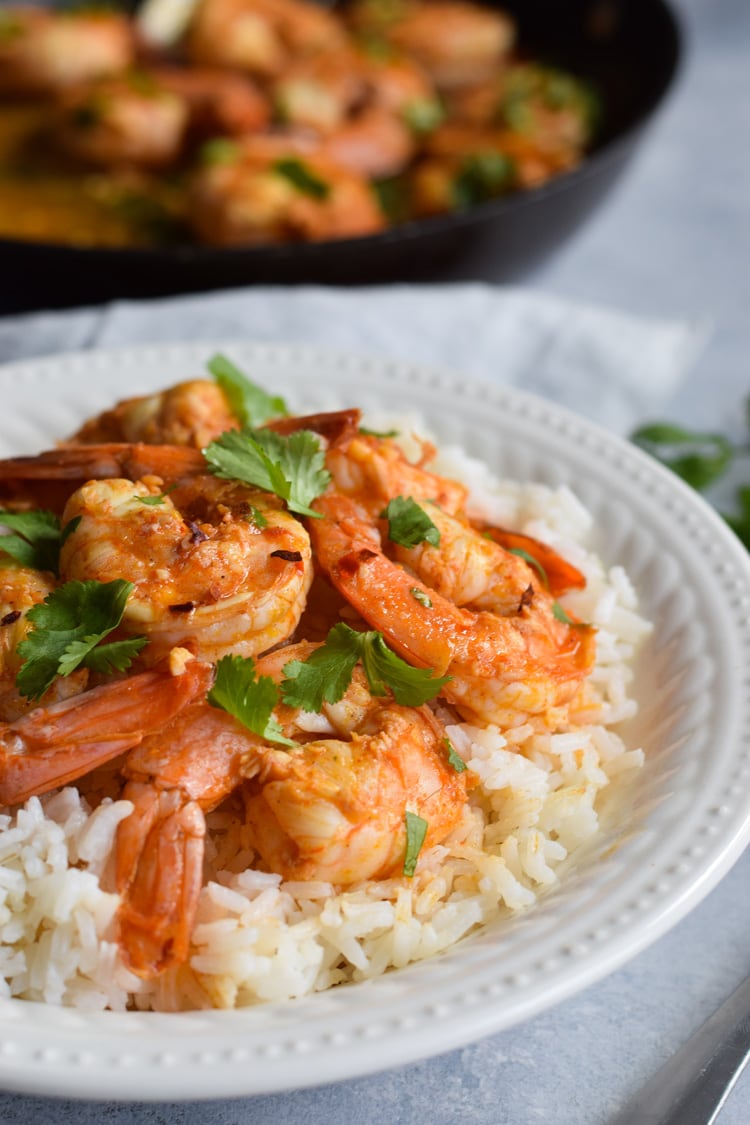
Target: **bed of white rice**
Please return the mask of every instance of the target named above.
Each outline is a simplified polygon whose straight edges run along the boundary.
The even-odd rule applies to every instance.
[[[447,734],[478,779],[462,824],[444,844],[421,853],[415,877],[363,883],[340,893],[328,883],[284,883],[278,876],[258,871],[231,803],[210,815],[206,875],[189,963],[149,984],[136,979],[120,962],[113,928],[118,898],[112,891],[111,854],[118,822],[130,812],[130,803],[105,799],[93,811],[72,786],[0,816],[0,989],[3,995],[88,1008],[153,1008],[166,1011],[200,1007],[233,1007],[298,996],[345,982],[367,979],[441,951],[499,913],[527,909],[558,880],[560,865],[598,833],[602,794],[643,763],[642,749],[626,746],[614,728],[635,713],[637,703],[629,696],[634,652],[651,627],[638,615],[636,593],[621,567],[606,568],[585,546],[592,523],[589,515],[570,490],[498,481],[458,450],[443,451],[437,467],[471,486],[473,513],[547,541],[587,575],[587,589],[565,596],[563,604],[597,628],[597,659],[587,703],[563,730],[547,730],[521,713],[510,729],[480,728],[448,718]]]

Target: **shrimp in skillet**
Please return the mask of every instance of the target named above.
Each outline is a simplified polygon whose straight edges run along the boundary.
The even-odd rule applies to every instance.
[[[248,137],[225,154],[221,162],[206,165],[196,171],[191,184],[189,218],[200,241],[222,246],[364,236],[380,231],[386,223],[374,192],[365,176],[334,156],[311,134],[278,133]]]
[[[125,16],[106,11],[55,12],[47,8],[31,6],[13,6],[0,9],[0,93],[21,96],[56,95],[82,82],[105,75],[120,73],[132,63],[134,55],[134,32]]]
[[[141,656],[153,664],[175,646],[184,646],[211,662],[230,651],[253,656],[290,637],[303,610],[312,575],[311,543],[303,525],[286,511],[281,502],[269,494],[204,474],[190,477],[168,494],[162,492],[162,481],[151,478],[138,482],[121,479],[91,480],[69,498],[63,514],[63,523],[79,518],[80,522],[61,549],[60,568],[63,579],[107,581],[116,576],[126,576],[135,587],[126,607],[121,626],[126,634],[145,634],[151,643]]]
[[[495,610],[463,608],[414,576],[414,572],[386,557],[376,527],[349,498],[329,492],[314,503],[325,519],[309,523],[318,562],[335,587],[371,626],[381,631],[389,644],[409,662],[452,677],[442,692],[467,720],[500,725],[512,724],[519,711],[544,717],[546,721],[564,721],[568,708],[581,689],[595,659],[593,629],[559,619],[553,598],[536,581],[528,565],[525,575],[510,569],[512,581],[508,599],[499,599],[497,591],[489,598]],[[461,577],[451,573],[452,562],[436,559],[435,571],[446,570],[438,584],[460,586]],[[475,590],[471,603],[481,600]]]
[[[151,977],[186,958],[200,889],[205,822],[204,815],[245,780],[245,816],[251,844],[266,868],[294,880],[326,880],[341,886],[396,874],[403,865],[406,845],[405,816],[407,809],[428,821],[427,847],[442,842],[459,823],[466,800],[466,778],[448,765],[443,729],[427,707],[408,708],[369,693],[362,671],[358,669],[344,699],[315,716],[280,704],[274,714],[284,734],[299,745],[282,749],[245,730],[233,717],[202,700],[185,709],[160,733],[142,743],[126,760],[124,797],[134,802],[135,812],[119,826],[117,848],[118,886],[123,898],[119,917],[121,950],[133,971]],[[304,642],[278,650],[258,661],[257,672],[278,680],[287,661],[306,658],[316,646]]]

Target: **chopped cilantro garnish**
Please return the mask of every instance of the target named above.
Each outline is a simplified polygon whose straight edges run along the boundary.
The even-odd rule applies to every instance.
[[[545,569],[530,553],[521,548],[508,548],[508,553],[515,555],[523,559],[529,565],[536,570],[544,587],[547,589],[549,588],[549,580]]]
[[[101,643],[120,623],[133,584],[120,578],[108,583],[71,581],[60,586],[27,612],[27,619],[33,627],[24,640],[19,643],[17,651],[23,662],[16,679],[16,686],[23,695],[34,700],[39,699],[50,686],[57,675],[67,676],[80,666],[106,674],[127,669],[136,655],[147,643],[147,637],[140,636],[106,644]]]
[[[432,671],[412,667],[388,648],[381,633],[375,631],[359,632],[340,622],[331,629],[325,642],[305,661],[291,661],[284,667],[285,679],[281,684],[282,699],[286,704],[319,713],[324,701],[335,704],[343,697],[350,683],[356,664],[361,660],[372,695],[383,696],[389,688],[398,703],[408,706],[419,706],[435,696],[451,677],[434,677]]]
[[[415,872],[418,858],[426,837],[428,826],[428,822],[416,814],[406,810],[405,821],[407,841],[403,870],[404,875],[411,878]]]
[[[442,105],[437,99],[420,98],[406,104],[402,112],[403,119],[412,131],[419,136],[423,136],[433,131],[443,122],[445,115]]]
[[[553,616],[559,621],[574,628],[589,628],[588,624],[584,622],[579,622],[572,619],[559,602],[555,600],[552,606]]]
[[[237,143],[225,137],[218,137],[207,141],[201,147],[199,153],[200,163],[206,166],[229,164],[235,161],[239,155],[240,149]]]
[[[74,518],[62,529],[59,519],[51,512],[44,510],[37,510],[15,513],[2,510],[0,514],[0,525],[8,528],[16,534],[0,535],[0,554],[5,553],[23,566],[52,572],[56,576],[59,572],[59,555],[61,547],[80,522],[80,517]]]
[[[327,199],[331,191],[330,185],[313,173],[304,162],[296,158],[284,158],[276,161],[273,167],[274,171],[281,175],[301,193],[320,201]]]
[[[381,439],[391,439],[399,436],[399,431],[395,429],[384,431],[377,431],[360,425],[359,429],[359,433],[366,436],[372,436]]]
[[[295,743],[284,736],[278,723],[273,717],[273,711],[279,701],[279,688],[271,678],[266,676],[256,677],[255,664],[252,658],[245,658],[235,655],[221,657],[217,665],[215,682],[207,697],[210,704],[229,713],[249,730],[262,738],[286,747],[295,747]]]
[[[208,369],[223,392],[232,411],[242,426],[255,427],[260,426],[270,419],[289,415],[285,400],[279,396],[272,396],[256,385],[233,363],[225,356],[218,354],[210,359],[207,364]]]
[[[502,153],[494,151],[477,153],[464,159],[453,185],[453,202],[456,209],[464,209],[495,197],[508,190],[512,185],[515,170],[515,166],[511,158]]]
[[[410,593],[413,598],[425,608],[432,608],[432,601],[426,593],[417,586],[410,588]]]
[[[412,548],[425,541],[436,548],[440,543],[440,531],[420,506],[410,497],[398,496],[391,500],[380,516],[388,520],[389,528],[388,534],[391,541],[408,548]]]
[[[160,506],[166,497],[178,487],[174,484],[162,493],[156,495],[138,496],[134,497],[136,501],[146,506]]]
[[[453,746],[447,735],[442,742],[447,752],[448,760],[449,764],[454,768],[456,772],[463,772],[468,768],[465,761],[462,759]]]
[[[325,458],[318,437],[310,431],[302,430],[285,437],[269,430],[245,431],[227,431],[208,446],[204,454],[212,472],[223,479],[238,480],[250,485],[273,493],[286,501],[290,511],[303,515],[320,518],[308,505],[324,491],[330,480],[330,475],[324,467]]]

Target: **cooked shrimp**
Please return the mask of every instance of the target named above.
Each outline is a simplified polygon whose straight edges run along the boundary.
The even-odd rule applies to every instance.
[[[349,498],[329,492],[314,503],[325,519],[309,523],[317,560],[336,588],[372,627],[379,629],[395,650],[412,663],[453,677],[444,689],[444,695],[469,720],[502,724],[515,721],[518,711],[564,720],[567,708],[577,695],[594,661],[594,639],[591,627],[568,624],[555,615],[555,602],[536,585],[528,567],[529,580],[511,614],[479,609],[475,612],[456,605],[382,553],[378,532]]]
[[[417,60],[431,76],[439,87],[450,88],[476,82],[496,71],[511,50],[515,36],[515,26],[507,14],[461,0],[417,0],[385,7],[366,1],[354,7],[351,19],[359,31],[383,38],[397,49]]]
[[[132,27],[125,16],[103,11],[57,12],[42,7],[20,6],[0,9],[0,93],[15,95],[54,95],[88,80],[123,71],[132,63],[134,54],[134,37]]]
[[[92,443],[121,442],[189,446],[200,450],[224,432],[238,428],[239,424],[218,384],[209,379],[192,379],[153,394],[123,400],[110,409],[88,420],[71,438],[71,442]]]
[[[422,442],[422,454],[418,463],[410,462],[396,441],[367,434],[357,434],[348,441],[341,441],[327,453],[327,464],[337,491],[352,498],[374,518],[391,499],[399,495],[410,496],[417,500],[431,500],[447,512],[455,513],[464,510],[467,499],[467,488],[458,482],[431,472],[425,466],[436,451],[429,442]]]
[[[148,735],[157,732],[181,709],[208,690],[211,674],[210,666],[193,660],[175,660],[171,670],[145,672],[93,688],[80,695],[49,705],[38,706],[12,723],[0,723],[0,804],[14,804],[80,777],[101,764],[136,746]]]
[[[345,122],[332,134],[321,141],[318,152],[338,166],[361,176],[376,179],[384,178],[398,174],[414,157],[417,147],[417,141],[414,133],[400,117],[388,110],[373,106],[353,116]]]
[[[570,589],[582,589],[586,583],[584,575],[546,544],[530,536],[491,525],[485,521],[467,518],[468,489],[460,483],[430,471],[426,465],[434,454],[434,447],[423,441],[419,463],[410,462],[396,441],[358,433],[334,443],[327,453],[327,464],[337,491],[351,498],[374,521],[389,501],[399,496],[407,496],[419,502],[429,502],[427,512],[434,522],[443,524],[441,546],[443,556],[448,544],[459,538],[472,558],[470,568],[490,553],[495,561],[493,565],[502,571],[507,564],[485,540],[490,539],[505,549],[503,556],[509,551],[522,551],[538,564],[537,574],[541,574],[549,592],[556,596]],[[523,566],[520,571],[526,575],[523,587],[528,584],[528,572]],[[457,604],[463,604],[472,600],[469,596]],[[451,592],[444,595],[456,600]]]
[[[74,88],[62,99],[53,132],[54,143],[69,157],[88,164],[105,167],[165,168],[177,161],[182,152],[189,121],[189,109],[184,99],[157,84],[149,75],[141,73],[103,79]]]
[[[205,814],[246,779],[245,810],[250,841],[266,868],[292,879],[325,879],[340,885],[397,874],[405,853],[405,811],[412,811],[428,821],[427,846],[442,842],[458,823],[466,800],[466,779],[448,764],[442,729],[428,708],[410,709],[370,695],[360,669],[343,699],[316,716],[280,705],[275,716],[285,734],[301,741],[297,747],[282,751],[243,728],[228,714],[201,701],[188,708],[156,737],[147,740],[126,760],[124,797],[134,802],[136,812],[120,825],[118,836],[118,884],[123,900],[119,915],[121,948],[132,970],[149,977],[186,958],[200,886]],[[305,643],[280,649],[258,661],[257,672],[280,680],[285,663],[305,658],[316,646]]]
[[[0,459],[0,491],[6,499],[34,501],[36,505],[60,513],[73,490],[83,482],[121,477],[134,481],[156,475],[167,483],[183,482],[206,473],[206,462],[201,450],[188,445],[149,444],[145,442],[93,441],[89,444],[69,444],[34,455]],[[192,440],[197,440],[204,425],[206,434],[228,421],[228,429],[237,427],[237,419],[225,417],[226,403],[211,396],[204,400],[202,389],[197,395],[151,396],[126,401],[121,407],[89,420],[76,437],[80,438],[115,432],[122,426],[137,432],[142,426],[145,437],[158,437],[160,425],[169,426],[172,436],[190,439],[191,430],[195,430]],[[263,426],[285,436],[300,430],[309,430],[320,436],[328,449],[350,439],[357,430],[360,414],[359,410],[343,410],[274,419]],[[211,415],[212,405],[218,405],[217,414]],[[162,408],[168,400],[170,406],[159,416]],[[156,406],[156,420],[151,416]]]
[[[240,484],[205,475],[192,477],[169,494],[161,494],[161,481],[133,482],[122,479],[91,481],[76,491],[65,506],[63,522],[80,517],[80,523],[61,549],[60,570],[64,579],[109,581],[113,576],[123,576],[135,584],[121,623],[124,632],[148,635],[150,644],[141,656],[153,663],[174,646],[185,646],[211,662],[230,651],[253,656],[290,637],[299,619],[313,574],[308,534],[275,497]]]
[[[268,124],[271,114],[270,100],[248,76],[217,69],[205,68],[184,68],[159,66],[149,71],[160,87],[180,97],[187,105],[190,118],[191,136],[199,138],[222,136],[241,136],[261,130]]]
[[[268,78],[281,72],[292,58],[325,50],[334,50],[346,44],[345,31],[336,16],[322,7],[293,0],[202,0],[193,16],[185,42],[186,49],[191,59],[201,64],[245,71],[263,78]]]
[[[352,237],[373,234],[384,227],[384,219],[370,185],[364,177],[337,164],[316,150],[315,138],[274,136],[268,135],[248,139],[222,162],[204,167],[197,172],[192,184],[190,218],[198,237],[205,242],[224,246]]]

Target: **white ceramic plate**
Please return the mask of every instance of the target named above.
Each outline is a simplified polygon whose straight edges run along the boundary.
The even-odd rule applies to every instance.
[[[220,346],[263,385],[283,394],[301,411],[346,405],[418,411],[442,440],[458,442],[506,476],[571,485],[596,516],[596,546],[606,561],[624,564],[640,592],[643,610],[657,625],[639,668],[636,692],[642,709],[627,738],[646,747],[648,758],[617,826],[601,834],[596,845],[539,904],[525,914],[489,926],[443,955],[371,981],[297,1000],[238,1011],[178,1015],[89,1013],[15,1001],[0,1003],[0,1085],[10,1090],[109,1099],[185,1099],[254,1094],[349,1078],[442,1052],[515,1024],[604,976],[664,933],[703,898],[741,853],[750,836],[750,566],[746,552],[711,509],[671,475],[629,445],[541,399],[430,370],[295,347],[231,345]],[[0,455],[34,451],[73,431],[82,418],[119,399],[198,375],[217,346],[206,344],[63,356],[0,368]]]

